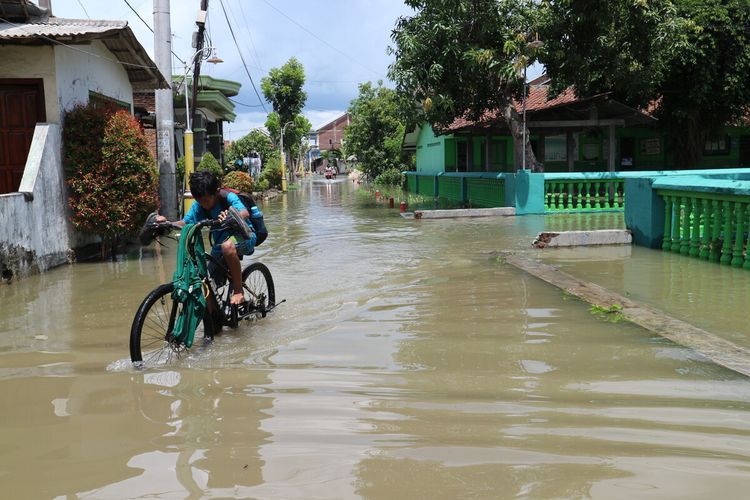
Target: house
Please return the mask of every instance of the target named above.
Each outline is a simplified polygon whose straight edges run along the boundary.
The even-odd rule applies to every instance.
[[[350,114],[345,113],[322,126],[316,130],[318,142],[318,146],[321,151],[336,150],[341,149],[343,142],[343,137],[344,131],[350,122]]]
[[[608,93],[587,97],[577,97],[573,88],[568,88],[559,95],[548,100],[549,79],[544,75],[529,83],[529,93],[526,100],[526,119],[531,144],[538,161],[542,163],[545,172],[633,171],[674,167],[673,154],[656,118],[646,111],[632,108],[614,99]],[[514,156],[514,142],[502,117],[496,112],[488,112],[477,122],[461,119],[456,120],[444,130],[436,131],[427,123],[405,134],[402,148],[416,152],[416,173],[465,172],[515,172],[520,166]],[[708,168],[750,166],[750,127],[728,127],[717,137],[706,142],[702,166]],[[521,114],[524,104],[515,101],[515,109]]]
[[[133,112],[133,91],[168,87],[166,81],[125,21],[63,19],[51,16],[49,11],[26,0],[0,0],[0,131],[0,269],[5,277],[46,269],[67,261],[72,248],[82,243],[81,236],[72,231],[68,223],[61,145],[64,113],[79,103],[108,102]]]
[[[210,152],[223,166],[226,143],[224,139],[224,123],[233,122],[236,117],[235,105],[231,98],[239,94],[241,86],[239,82],[214,78],[207,75],[201,75],[199,79],[199,90],[197,96],[197,103],[190,102],[190,111],[197,109],[194,122],[191,122],[191,128],[194,134],[194,157],[197,164],[205,153]],[[186,106],[183,81],[185,75],[174,75],[172,79],[176,90],[174,96],[175,142],[175,150],[179,157],[184,156],[184,146],[183,135],[186,125]],[[153,91],[135,92],[136,112],[143,123],[145,132],[150,141],[152,152],[156,152],[155,133],[155,95]],[[192,79],[188,77],[188,83],[192,90]]]

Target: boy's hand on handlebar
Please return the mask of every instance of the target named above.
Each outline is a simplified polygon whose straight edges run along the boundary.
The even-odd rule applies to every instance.
[[[158,223],[167,222],[168,220],[165,216],[161,215],[157,215],[154,220]]]
[[[226,210],[220,213],[218,217],[219,222],[224,222],[228,216],[228,211]]]

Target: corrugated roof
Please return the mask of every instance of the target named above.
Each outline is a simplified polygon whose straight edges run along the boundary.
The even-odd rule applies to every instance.
[[[69,46],[73,50],[88,52],[85,47],[79,47],[75,45],[99,39],[114,56],[113,60],[122,64],[127,73],[134,90],[145,90],[159,88],[170,88],[166,80],[135,36],[126,21],[70,19],[51,17],[44,21],[19,24],[0,21],[0,44],[59,44]]]
[[[0,23],[0,40],[6,39],[25,39],[43,37],[48,37],[56,39],[63,37],[89,36],[106,34],[114,30],[121,30],[127,27],[127,21],[88,20],[56,18],[52,17],[46,22],[36,22],[19,24],[15,23]]]

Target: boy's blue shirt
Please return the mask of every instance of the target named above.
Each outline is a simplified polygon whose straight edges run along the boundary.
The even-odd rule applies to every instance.
[[[217,194],[217,199],[213,208],[209,211],[204,210],[197,201],[192,204],[190,209],[183,219],[184,222],[194,224],[206,219],[216,219],[224,209]],[[227,202],[238,211],[244,210],[248,210],[251,216],[263,215],[257,207],[252,207],[252,211],[247,209],[235,193],[229,192],[227,196]],[[212,250],[212,254],[216,253],[221,254],[220,247],[221,243],[231,236],[231,232],[224,230],[211,230],[211,234],[214,244]],[[245,219],[249,226],[252,228],[249,219]]]

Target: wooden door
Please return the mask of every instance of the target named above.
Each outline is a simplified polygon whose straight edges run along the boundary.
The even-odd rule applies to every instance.
[[[31,144],[36,123],[45,121],[45,115],[43,91],[43,81],[39,79],[28,80],[0,79],[0,194],[16,192],[20,184],[29,150]]]
[[[740,145],[739,166],[746,167],[750,167],[750,136],[744,135],[740,137]]]

